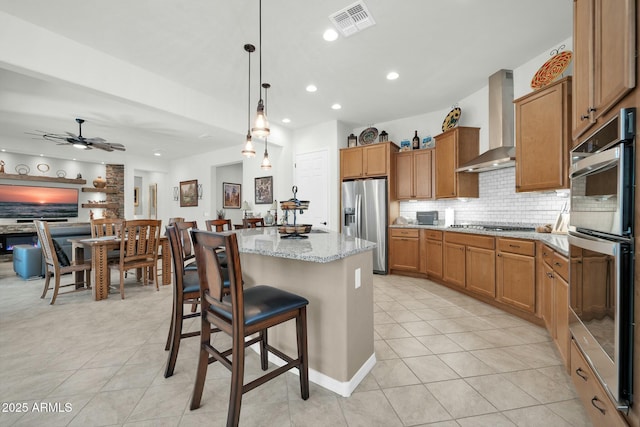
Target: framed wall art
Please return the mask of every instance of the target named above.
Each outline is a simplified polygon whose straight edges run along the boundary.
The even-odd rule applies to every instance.
[[[184,181],[180,182],[180,206],[183,207],[198,206],[198,189],[197,180],[192,180],[188,181]]]
[[[223,182],[223,209],[240,209],[241,205],[241,184]]]
[[[272,175],[267,177],[263,177],[255,178],[255,204],[273,204],[273,179]]]

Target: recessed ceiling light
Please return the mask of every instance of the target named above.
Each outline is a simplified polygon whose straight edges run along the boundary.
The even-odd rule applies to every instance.
[[[331,106],[332,109],[337,110],[341,109],[343,107],[340,104],[336,103]]]
[[[315,85],[311,84],[306,87],[306,91],[311,92],[315,92],[317,91],[317,87]]]
[[[289,123],[292,121],[288,118],[283,118],[282,121],[284,123]]]
[[[5,152],[6,152],[6,149],[2,148],[4,149],[1,149],[0,151]]]
[[[41,157],[43,157],[45,155],[41,153],[40,156]]]
[[[398,78],[399,76],[399,74],[397,72],[393,71],[391,72],[389,72],[386,77],[389,80],[394,80]]]
[[[327,29],[323,34],[323,39],[326,41],[335,41],[338,37],[338,33],[333,29]]]
[[[158,150],[157,150],[153,152],[154,156],[158,156],[158,157],[162,156],[162,152]]]

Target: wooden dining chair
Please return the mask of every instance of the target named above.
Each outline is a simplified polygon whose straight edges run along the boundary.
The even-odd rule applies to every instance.
[[[173,375],[180,345],[181,339],[200,335],[200,331],[182,333],[183,320],[200,316],[200,312],[196,312],[195,309],[200,302],[200,292],[199,279],[197,270],[185,271],[185,261],[183,257],[182,238],[180,231],[177,226],[178,222],[167,227],[165,233],[169,240],[173,263],[174,278],[173,301],[171,320],[165,351],[169,350],[169,353],[164,375],[167,378]],[[193,308],[190,313],[185,313],[184,308],[185,304],[191,304]]]
[[[145,219],[143,220],[124,220],[122,228],[122,236],[119,249],[120,253],[119,263],[115,264],[111,264],[110,267],[119,270],[120,276],[120,288],[121,298],[124,299],[124,284],[125,272],[132,269],[142,269],[143,284],[147,286],[149,277],[148,270],[152,272],[151,277],[155,278],[156,288],[159,292],[157,266],[158,253],[160,244],[160,234],[161,220],[155,220]]]
[[[214,233],[206,231],[191,230],[192,238],[194,243],[198,268],[202,306],[201,327],[201,343],[195,383],[190,407],[192,411],[200,406],[208,365],[217,361],[231,371],[230,395],[226,427],[238,425],[243,394],[293,368],[298,368],[302,400],[307,400],[309,396],[306,311],[308,300],[300,296],[269,286],[258,286],[242,289],[242,271],[235,232]],[[268,344],[267,335],[268,328],[293,319],[296,321],[297,341],[297,357],[294,359]],[[269,352],[284,360],[285,364],[244,385],[245,348],[259,342],[262,371],[267,371]],[[216,251],[221,246],[226,247],[229,269],[229,296],[224,293],[224,271],[220,265]],[[211,332],[226,332],[232,339],[231,349],[218,349],[212,344]],[[244,339],[255,334],[251,339]]]
[[[220,232],[225,231],[225,225],[227,230],[232,230],[232,224],[230,219],[214,219],[205,221],[206,229],[210,231]]]
[[[264,227],[264,219],[262,218],[244,218],[243,221],[243,228],[249,228]]]
[[[91,233],[93,238],[99,237],[110,236],[119,236],[121,231],[124,220],[115,218],[102,218],[98,219],[91,219]]]
[[[182,259],[186,270],[196,270],[195,255],[191,239],[190,230],[198,228],[196,221],[183,221],[175,221],[172,225],[177,228],[182,250]]]
[[[168,219],[168,225],[171,225],[177,222],[184,222],[185,220],[185,218],[183,217],[173,217]]]
[[[66,292],[67,293],[90,289],[91,287],[91,264],[88,262],[79,264],[73,259],[68,266],[61,266],[59,262],[57,253],[54,242],[51,236],[48,223],[44,221],[35,220],[34,222],[42,251],[45,264],[45,282],[43,292],[40,298],[45,298],[49,289],[53,289],[53,293],[50,304],[54,304],[61,287],[69,287],[73,286],[75,290]],[[68,273],[74,273],[81,271],[85,272],[85,278],[84,282],[77,282],[61,285],[61,276]],[[50,280],[53,275],[54,279],[54,287],[50,288]],[[74,280],[77,275],[73,274]]]

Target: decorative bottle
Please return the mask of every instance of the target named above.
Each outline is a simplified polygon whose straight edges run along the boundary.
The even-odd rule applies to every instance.
[[[415,151],[416,150],[420,148],[420,140],[417,134],[417,129],[412,140],[412,147]]]

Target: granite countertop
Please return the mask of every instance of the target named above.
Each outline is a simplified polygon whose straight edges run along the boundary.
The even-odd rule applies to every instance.
[[[404,225],[394,225],[389,228],[397,228],[432,229],[441,231],[456,232],[472,234],[487,235],[497,237],[503,237],[524,239],[539,240],[566,256],[569,256],[569,248],[567,234],[561,234],[543,233],[520,231],[499,231],[464,228],[453,228],[438,226],[410,224]]]
[[[276,227],[259,227],[254,229],[244,229],[236,230],[238,241],[239,252],[312,262],[325,263],[331,262],[374,249],[377,244],[361,239],[344,236],[340,233],[334,231],[322,230],[326,232],[313,232],[306,235],[308,239],[282,239]]]

